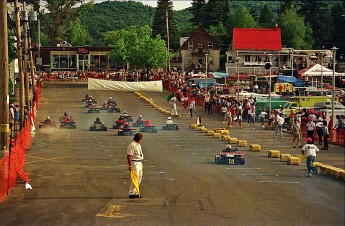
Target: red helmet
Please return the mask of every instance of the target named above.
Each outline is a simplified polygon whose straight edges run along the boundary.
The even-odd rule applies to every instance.
[[[312,138],[308,137],[306,140],[307,143],[312,143]]]

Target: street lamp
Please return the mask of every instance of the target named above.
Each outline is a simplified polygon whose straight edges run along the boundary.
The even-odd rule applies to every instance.
[[[239,72],[239,63],[240,57],[237,56],[236,59],[236,72],[238,77],[237,80],[237,100],[239,103],[240,96],[239,98],[240,94],[239,96],[240,88],[239,90],[240,86],[240,81],[239,77],[240,79]]]
[[[208,69],[208,55],[210,55],[206,53],[205,56],[205,82],[206,92],[207,90],[207,79],[208,75],[207,77]]]
[[[181,60],[182,62],[181,67],[182,73],[184,76],[184,52],[181,52]]]
[[[334,108],[335,96],[335,64],[336,56],[336,52],[338,48],[334,47],[330,50],[332,50],[333,64],[333,70],[332,87],[332,128],[334,128],[335,122]]]
[[[269,62],[269,66],[268,64],[269,68],[269,90],[268,88],[269,94],[269,95],[269,118],[271,114],[271,82],[272,84],[271,77],[271,62],[272,54],[268,54]]]

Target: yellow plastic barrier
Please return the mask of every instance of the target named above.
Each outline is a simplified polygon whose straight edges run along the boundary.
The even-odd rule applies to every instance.
[[[247,141],[245,140],[238,140],[237,142],[237,146],[240,147],[247,147]]]
[[[287,164],[290,165],[300,165],[301,163],[301,159],[297,157],[292,156],[288,158]]]
[[[250,147],[250,151],[256,152],[260,152],[261,150],[261,145],[257,144],[250,144],[249,147]]]
[[[271,158],[280,158],[280,151],[278,150],[269,150],[268,153],[268,157]]]
[[[196,124],[190,124],[190,128],[194,129],[198,126]]]
[[[214,132],[213,130],[208,130],[206,134],[208,136],[213,136]]]
[[[283,162],[287,162],[288,160],[291,156],[291,154],[280,154],[280,161]]]
[[[203,126],[197,126],[196,128],[195,126],[195,131],[199,131],[203,128],[205,127]]]
[[[231,138],[229,137],[231,136],[227,135],[222,134],[222,140],[229,140]]]
[[[238,140],[237,138],[230,138],[229,140],[229,144],[237,144]]]
[[[203,127],[200,129],[201,134],[202,133],[206,133],[208,131],[207,128]]]
[[[214,133],[213,136],[213,138],[217,139],[221,139],[221,133]]]
[[[222,134],[223,135],[229,135],[230,134],[229,130],[219,130],[218,132]]]

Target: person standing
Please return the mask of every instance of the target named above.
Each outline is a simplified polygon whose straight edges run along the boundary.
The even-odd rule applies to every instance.
[[[141,194],[140,196],[139,186],[141,182],[143,173],[143,166],[142,162],[144,158],[141,146],[141,143],[143,138],[143,134],[137,132],[134,136],[133,141],[128,145],[127,150],[127,161],[129,166],[129,170],[131,175],[131,184],[129,190],[129,198],[142,198]],[[137,181],[133,181],[133,175],[131,174],[136,174],[134,177],[136,176]]]
[[[205,113],[208,109],[208,105],[210,100],[210,97],[207,91],[205,91],[206,93],[205,94],[204,101]]]
[[[172,97],[170,101],[172,114],[174,115],[178,115],[177,110],[177,98],[176,97]]]
[[[321,149],[326,150],[328,150],[329,146],[328,144],[329,134],[329,130],[327,124],[327,122],[325,121],[323,121],[324,128],[323,129],[323,139],[324,137],[323,148]]]
[[[317,123],[316,124],[316,130],[319,140],[319,144],[321,145],[323,144],[322,140],[323,142],[324,127],[322,118],[319,118]]]
[[[314,135],[315,127],[316,127],[314,122],[313,122],[312,118],[308,117],[307,130],[307,137],[310,137],[311,138],[313,143],[314,143]]]
[[[293,148],[296,148],[296,139],[297,141],[300,149],[302,147],[300,142],[301,134],[301,127],[300,123],[296,118],[293,123],[291,127],[292,128],[293,142]]]
[[[193,98],[192,98],[189,103],[190,117],[193,118],[193,113],[197,112],[195,110],[195,102]]]
[[[311,177],[312,175],[312,171],[316,169],[315,168],[313,165],[314,160],[315,162],[316,155],[319,151],[318,147],[317,146],[313,144],[313,142],[312,138],[308,137],[306,140],[307,142],[308,143],[304,145],[302,149],[302,153],[306,155],[307,157],[306,163],[308,171],[308,177]]]
[[[227,112],[228,110],[225,104],[223,104],[223,107],[222,105],[221,110],[223,118],[223,123],[222,121],[223,124],[227,123]]]
[[[275,137],[277,137],[277,133],[279,133],[281,138],[283,138],[282,128],[284,123],[284,118],[282,117],[278,114],[276,119],[277,123],[277,125],[275,129]]]

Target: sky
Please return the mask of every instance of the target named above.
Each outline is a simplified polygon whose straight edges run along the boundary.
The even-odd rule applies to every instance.
[[[181,10],[187,8],[191,6],[191,0],[173,0],[172,3],[173,1],[174,10]],[[156,7],[157,5],[157,0],[128,0],[130,1],[134,1],[141,2],[145,5],[149,5],[153,7]],[[99,2],[109,1],[109,0],[95,0],[95,3],[101,3]],[[111,0],[110,1],[114,1],[115,0]]]

